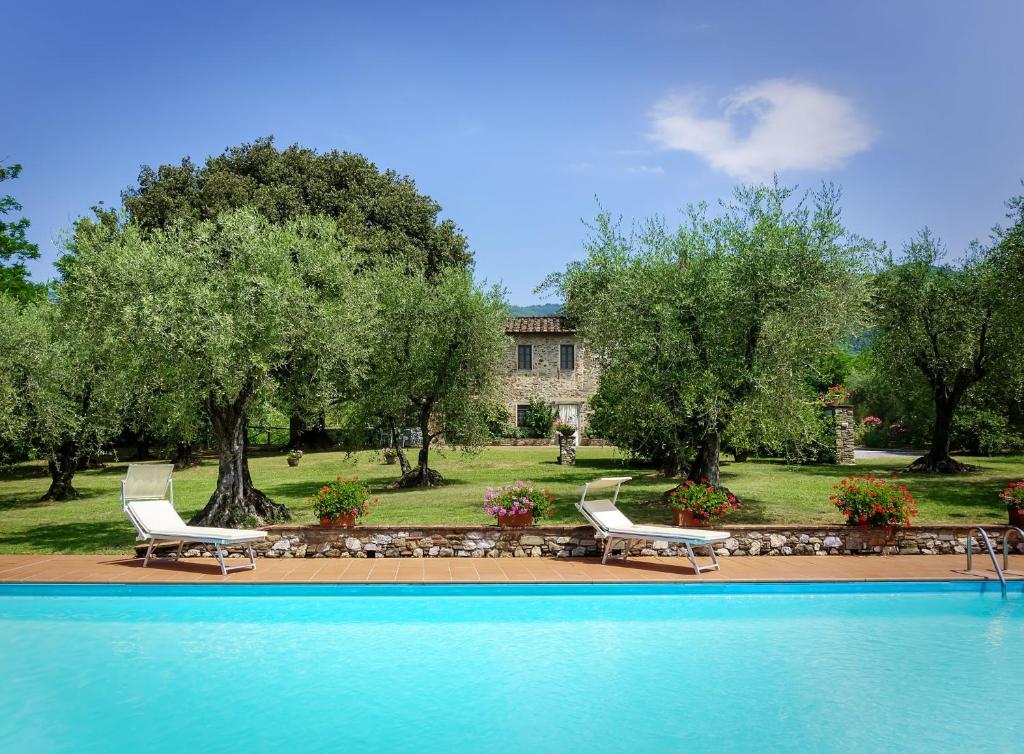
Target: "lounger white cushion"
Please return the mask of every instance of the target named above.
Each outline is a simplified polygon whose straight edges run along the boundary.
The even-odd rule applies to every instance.
[[[729,532],[698,529],[688,529],[675,527],[654,525],[635,525],[609,500],[596,500],[594,501],[584,501],[581,505],[593,523],[597,523],[606,533],[629,538],[662,541],[687,541],[693,544],[705,544],[724,541],[730,537]]]
[[[184,522],[168,500],[145,500],[125,503],[125,508],[140,532],[148,538],[212,543],[226,545],[265,540],[267,535],[265,531],[211,527],[189,526]]]

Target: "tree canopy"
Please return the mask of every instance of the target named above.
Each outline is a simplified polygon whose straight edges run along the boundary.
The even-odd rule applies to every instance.
[[[607,361],[595,405],[595,424],[616,443],[676,474],[687,468],[690,478],[717,482],[722,437],[739,412],[747,415],[764,402],[796,404],[813,400],[806,377],[827,351],[856,330],[862,313],[864,260],[871,244],[848,233],[841,223],[838,192],[830,187],[800,198],[790,189],[776,185],[740,187],[713,217],[703,205],[688,208],[683,225],[672,231],[657,217],[627,235],[603,212],[593,224],[587,259],[550,278],[545,286],[559,291],[583,338]]]
[[[279,151],[270,136],[230,148],[198,165],[188,156],[177,165],[143,166],[136,185],[124,191],[121,198],[130,217],[146,232],[180,223],[192,225],[217,218],[223,212],[247,206],[275,224],[312,214],[333,218],[353,249],[371,259],[394,258],[431,272],[448,265],[467,266],[473,261],[466,239],[452,221],[440,219],[441,205],[417,190],[414,180],[390,170],[381,171],[363,155],[333,150],[323,153],[296,144]]]
[[[11,195],[0,195],[0,292],[23,301],[40,297],[45,290],[44,286],[32,283],[28,278],[25,261],[39,257],[38,245],[28,241],[26,234],[31,222],[26,218],[4,219],[7,215],[22,211],[22,205]],[[19,163],[5,167],[0,164],[0,182],[17,178],[21,174],[22,167]]]

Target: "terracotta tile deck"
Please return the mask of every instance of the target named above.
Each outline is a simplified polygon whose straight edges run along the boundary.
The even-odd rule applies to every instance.
[[[946,580],[957,579],[996,579],[986,558],[975,555],[974,572],[966,572],[964,555],[906,556],[810,556],[723,558],[721,570],[695,575],[688,562],[681,558],[638,558],[603,565],[595,558],[565,559],[477,559],[455,558],[393,559],[258,559],[256,571],[239,571],[223,577],[213,559],[193,559],[155,562],[143,570],[141,560],[112,556],[44,555],[1,555],[0,560],[0,582],[175,583],[384,583],[583,583],[606,582],[773,581]],[[1012,562],[1007,578],[1024,578],[1021,564]],[[239,559],[228,564],[242,564]]]

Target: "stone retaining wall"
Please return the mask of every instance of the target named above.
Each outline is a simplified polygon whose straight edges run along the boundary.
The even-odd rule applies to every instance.
[[[264,557],[568,557],[596,556],[601,554],[603,543],[595,538],[591,527],[534,527],[523,529],[499,529],[495,527],[358,527],[346,530],[309,526],[280,525],[267,527],[268,539],[255,548]],[[874,555],[962,554],[966,552],[966,527],[938,526],[907,529],[888,534],[884,531],[836,525],[832,526],[728,526],[732,536],[716,550],[719,556]],[[630,549],[633,555],[682,556],[686,549],[663,542],[643,542]],[[196,544],[184,553],[187,557],[208,556],[212,547]],[[1005,527],[993,526],[987,528],[997,550],[1001,543]],[[1017,552],[1024,553],[1024,544],[1014,541]],[[241,548],[230,548],[231,552],[241,553]]]

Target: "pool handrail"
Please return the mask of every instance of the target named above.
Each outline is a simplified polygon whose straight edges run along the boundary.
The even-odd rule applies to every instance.
[[[1016,532],[1020,537],[1023,542],[1024,540],[1024,529],[1016,526],[1009,526],[1005,531],[1002,544],[1003,560],[1003,571],[1008,570],[1009,556],[1008,542],[1010,534]]]
[[[967,570],[972,571],[972,532],[977,531],[981,535],[982,541],[990,557],[997,576],[1000,582],[1002,595],[1006,597],[1007,587],[1006,580],[997,558],[993,549],[991,541],[985,529],[980,526],[973,526],[968,529],[966,546],[967,564]]]

